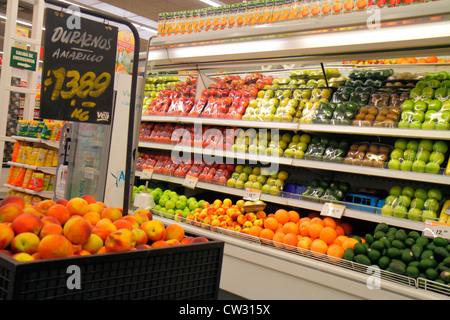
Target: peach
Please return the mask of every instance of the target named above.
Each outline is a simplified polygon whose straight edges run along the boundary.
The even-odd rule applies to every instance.
[[[106,253],[106,249],[104,246],[98,250],[97,253],[97,254],[101,254]]]
[[[147,236],[150,241],[154,241],[163,240],[165,236],[165,227],[163,223],[161,221],[157,220],[150,220],[145,222],[139,227],[146,232]]]
[[[34,208],[35,207],[29,206],[28,205],[23,209],[23,213],[28,213],[33,214],[40,218],[45,217],[45,214],[38,211]]]
[[[180,241],[180,244],[187,244],[191,243],[194,238],[195,237],[191,237],[189,236],[187,237],[186,237]]]
[[[12,256],[13,256],[13,254],[10,250],[0,249],[0,253],[7,254],[5,255]],[[1,257],[1,254],[0,255]]]
[[[193,241],[192,239],[192,243],[206,242],[210,242],[209,241],[207,238],[200,236],[196,237],[194,237]]]
[[[167,242],[166,243],[170,245],[170,246],[175,245],[180,245],[180,241],[179,241],[176,239],[170,239],[165,241]]]
[[[104,208],[105,207],[100,204],[96,202],[97,203],[92,203],[88,204],[88,212],[96,212],[100,215]]]
[[[44,227],[47,224],[57,224],[61,226],[61,224],[58,219],[57,219],[54,217],[49,216],[45,216],[41,218],[41,221]]]
[[[91,235],[87,242],[82,245],[82,248],[90,253],[95,253],[99,250],[104,246],[103,240],[97,235],[95,234],[91,234]]]
[[[25,232],[19,234],[14,237],[11,243],[11,251],[14,253],[24,252],[27,253],[32,254],[37,251],[38,251],[38,247],[40,243],[40,239],[39,238],[36,234],[29,232]]]
[[[102,219],[93,227],[92,232],[92,233],[97,235],[104,241],[105,241],[108,235],[113,232],[117,230],[116,226],[108,219]]]
[[[88,202],[84,199],[80,197],[76,197],[69,200],[66,206],[71,216],[76,215],[82,216],[88,212]]]
[[[139,227],[143,223],[150,220],[146,214],[142,213],[135,213],[134,216],[139,225]]]
[[[130,250],[135,244],[135,239],[134,235],[130,230],[126,229],[121,229],[116,231],[109,234],[105,241],[105,248],[106,252],[121,252]]]
[[[185,236],[185,234],[184,230],[180,225],[176,224],[169,224],[171,225],[167,226],[164,239],[167,240],[169,240],[174,239],[180,242],[182,241]]]
[[[89,240],[92,233],[92,227],[90,223],[86,220],[79,216],[74,216],[68,220],[65,224],[63,229],[63,233],[66,238],[73,244],[77,245],[81,245]]]
[[[139,209],[134,212],[135,217],[137,215],[138,215],[142,214],[146,216],[147,216],[148,220],[152,220],[152,213],[147,209]]]
[[[135,236],[136,240],[136,245],[145,244],[148,242],[148,237],[144,230],[143,230],[139,228],[135,228],[131,230]]]
[[[126,215],[122,218],[125,220],[129,221],[131,224],[133,228],[139,228],[139,224],[140,225],[137,220],[135,216],[131,215]]]
[[[31,255],[35,260],[39,260],[42,259],[42,258],[39,253],[40,252],[36,252]]]
[[[0,207],[0,222],[12,222],[12,221],[23,213],[23,208],[19,205],[15,203],[11,202],[7,203],[6,203]]]
[[[101,220],[101,217],[99,213],[92,211],[90,211],[83,215],[83,218],[89,222],[90,222],[91,225],[94,226]]]
[[[14,203],[16,204],[23,209],[25,208],[25,202],[23,198],[19,196],[8,196],[0,202],[0,207],[9,203]]]
[[[50,234],[43,238],[40,242],[38,248],[39,255],[44,259],[61,258],[71,256],[74,254],[73,244],[63,235],[58,235]]]
[[[152,248],[151,247],[151,246],[147,244],[139,244],[138,246],[137,244],[135,248],[139,250],[146,249]]]
[[[46,214],[47,210],[51,207],[56,204],[56,202],[52,200],[48,199],[37,202],[34,206],[35,208],[39,213]]]
[[[8,225],[5,223],[0,223],[0,249],[3,249],[8,248],[12,241],[15,236],[13,229]]]
[[[61,204],[55,204],[47,210],[46,216],[51,217],[53,217],[57,219],[61,225],[64,225],[71,215],[67,207]]]
[[[106,204],[100,201],[97,201],[96,203],[104,208],[108,207],[107,206]]]
[[[43,224],[40,219],[40,218],[33,214],[27,213],[23,213],[23,214],[14,219],[15,220],[11,223],[11,227],[14,231],[16,235],[17,235],[24,232],[31,232],[37,235],[39,235],[40,232],[43,226]]]
[[[113,207],[106,207],[108,208],[104,208],[101,214],[102,219],[103,218],[107,218],[111,220],[113,222],[123,217],[123,215],[121,211],[117,208]]]
[[[20,253],[15,254],[11,257],[18,261],[24,262],[33,261],[36,259],[31,255],[27,253],[22,252]]]
[[[133,225],[128,221],[122,218],[120,219],[118,219],[112,222],[116,226],[117,230],[122,229],[126,229],[131,230],[133,229]]]
[[[63,229],[61,225],[53,223],[50,223],[43,226],[39,234],[40,239],[41,239],[47,235],[52,234],[56,234],[63,235]]]
[[[152,248],[165,247],[170,245],[164,240],[158,240],[154,242],[153,242],[151,246]]]
[[[88,204],[96,203],[96,202],[95,198],[90,195],[84,195],[80,197],[88,202]]]
[[[59,199],[55,200],[56,205],[57,204],[60,204],[66,206],[68,202],[68,200],[66,199]]]
[[[88,251],[83,249],[79,249],[74,252],[74,256],[85,256],[90,255],[92,254]]]

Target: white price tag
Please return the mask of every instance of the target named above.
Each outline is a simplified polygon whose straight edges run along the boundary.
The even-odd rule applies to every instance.
[[[95,169],[91,167],[86,167],[84,170],[84,177],[87,179],[93,180],[95,175]]]
[[[423,230],[423,236],[432,238],[437,237],[441,237],[450,240],[450,226],[445,224],[434,221],[428,220],[425,221],[425,226]]]
[[[261,190],[257,189],[250,188],[246,188],[243,198],[244,200],[255,201],[260,200],[261,196]]]
[[[151,180],[153,173],[153,169],[143,169],[142,173],[140,177],[140,179],[145,180]]]
[[[198,181],[198,178],[196,177],[191,176],[187,175],[183,183],[183,187],[184,186],[188,188],[195,189],[196,185]]]
[[[322,215],[331,217],[339,219],[341,218],[344,212],[346,207],[342,205],[339,205],[331,203],[325,203],[322,209],[320,214]]]

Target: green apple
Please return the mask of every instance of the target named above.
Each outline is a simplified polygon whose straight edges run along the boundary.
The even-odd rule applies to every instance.
[[[410,206],[411,202],[411,198],[408,196],[403,194],[398,197],[398,205],[404,206],[404,207],[408,208]]]
[[[388,195],[385,200],[385,204],[391,205],[395,203],[397,199],[397,196],[390,194],[392,195]]]
[[[407,144],[406,150],[407,149],[409,149],[417,152],[419,144],[420,143],[416,140],[409,140]]]
[[[413,161],[409,160],[404,160],[401,162],[400,169],[400,170],[405,171],[412,171],[412,165]]]
[[[388,168],[392,170],[400,170],[401,168],[401,164],[399,160],[397,159],[393,159],[389,160],[388,164]]]
[[[248,174],[244,172],[241,172],[239,175],[238,180],[240,180],[244,182],[245,183],[248,179]]]
[[[444,122],[439,122],[435,125],[435,129],[438,130],[450,130],[450,123],[448,122],[446,122],[442,121]]]
[[[408,212],[408,219],[410,220],[417,221],[421,221],[422,217],[421,218],[422,212],[422,210],[418,208],[410,208]]]
[[[405,156],[403,155],[404,151],[402,149],[396,148],[391,152],[390,157],[392,159],[396,159],[398,160],[403,158]]]
[[[302,134],[300,138],[300,141],[305,143],[308,144],[309,144],[311,140],[311,136],[308,134]]]
[[[432,189],[429,189],[427,194],[428,196],[428,198],[432,198],[437,200],[440,201],[442,200],[442,193],[439,189],[435,188],[430,188]]]
[[[412,118],[413,122],[420,122],[422,123],[425,119],[425,112],[420,110],[415,110],[417,111],[414,111]]]
[[[390,188],[390,195],[393,195],[397,197],[401,195],[402,193],[402,187],[400,186],[394,186]]]
[[[411,100],[407,100],[403,102],[402,106],[402,110],[405,111],[410,110],[411,112],[414,108],[414,102]]]
[[[425,167],[425,172],[427,173],[434,174],[438,174],[440,170],[440,167],[438,163],[434,162],[428,162]]]
[[[264,184],[262,187],[262,189],[261,189],[263,193],[268,194],[270,193],[270,186],[268,184]]]
[[[425,200],[421,198],[414,198],[411,202],[410,207],[412,208],[416,208],[422,210],[424,208],[424,204]]]
[[[409,128],[412,129],[421,129],[422,127],[422,122],[418,121],[413,121],[409,123]]]
[[[431,153],[429,157],[429,161],[438,164],[439,166],[444,162],[445,158],[445,157],[443,153],[434,151],[434,152]]]
[[[422,221],[425,222],[427,220],[436,220],[437,218],[437,213],[435,211],[429,210],[423,210],[422,213]]]
[[[414,197],[424,199],[422,200],[426,200],[428,198],[428,194],[427,190],[426,190],[423,188],[417,188],[414,193]]]
[[[428,104],[428,110],[433,110],[437,111],[441,109],[442,104],[440,100],[435,99],[433,100],[429,103]]]
[[[267,180],[267,176],[263,175],[259,175],[257,178],[257,181],[261,183],[263,185],[265,184]]]
[[[443,102],[441,106],[441,111],[448,110],[450,110],[450,100],[446,100],[448,101]]]
[[[433,142],[431,140],[427,139],[421,139],[419,143],[419,149],[424,149],[430,152],[434,151],[433,150]]]
[[[433,143],[432,150],[436,152],[439,152],[445,154],[448,150],[448,146],[446,142],[444,141],[437,141]]]
[[[296,150],[297,149],[291,148],[289,148],[284,151],[284,156],[288,158],[293,158],[295,154]]]
[[[167,209],[173,209],[175,208],[175,204],[172,200],[168,200],[167,202],[166,200],[165,207]]]
[[[439,201],[437,199],[433,198],[429,198],[425,200],[424,204],[424,208],[427,210],[431,210],[437,212],[439,208]]]
[[[251,166],[244,166],[243,170],[243,174],[244,173],[248,175],[250,175],[252,173],[253,169]]]
[[[179,209],[183,210],[186,206],[188,204],[184,201],[180,200],[178,200],[176,204],[176,208]]]
[[[406,207],[402,205],[396,205],[393,209],[393,216],[399,218],[405,218],[407,214],[408,211]]]
[[[413,160],[415,159],[416,155],[416,151],[412,149],[406,149],[403,154],[403,158],[406,160],[414,161]]]
[[[409,186],[405,186],[404,188],[403,186],[401,193],[403,194],[401,195],[406,195],[411,198],[413,197],[415,192],[413,187]]]
[[[412,171],[415,172],[424,172],[425,170],[426,163],[424,161],[420,160],[415,160],[413,163],[412,167]]]
[[[296,144],[301,141],[301,136],[298,134],[294,134],[296,135],[292,136],[292,138],[291,142]]]
[[[280,193],[280,189],[275,185],[274,185],[270,187],[270,189],[269,193],[272,195],[278,195]]]
[[[198,202],[196,201],[191,201],[189,204],[189,209],[192,211],[199,207],[198,204]]]
[[[431,121],[424,121],[422,124],[422,125],[421,129],[428,130],[434,130],[436,127],[436,123],[434,121],[430,120]]]
[[[242,180],[238,179],[235,184],[235,188],[241,189],[245,188],[244,187],[245,182]]]
[[[387,204],[385,204],[381,209],[381,214],[385,216],[392,216],[393,214],[393,207],[391,205]]]
[[[294,158],[297,159],[303,159],[304,157],[304,151],[302,149],[298,149],[295,151]]]
[[[427,105],[424,101],[420,100],[418,102],[417,100],[414,104],[413,110],[415,111],[419,111],[423,112],[427,111]]]
[[[408,143],[406,139],[400,138],[401,139],[397,139],[394,144],[394,149],[398,149],[403,150],[403,151],[407,149],[407,143]]]
[[[425,149],[419,149],[416,155],[416,160],[420,160],[426,163],[429,161],[430,153],[431,152]]]
[[[410,122],[406,120],[402,120],[398,122],[398,128],[409,128],[409,126]]]

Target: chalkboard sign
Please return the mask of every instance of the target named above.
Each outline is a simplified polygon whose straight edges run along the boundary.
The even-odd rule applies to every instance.
[[[114,78],[118,31],[117,27],[87,19],[68,13],[47,8],[45,22],[44,58],[42,72],[40,111],[39,118],[106,124],[110,124],[113,106]],[[77,23],[73,23],[74,19],[79,19]]]

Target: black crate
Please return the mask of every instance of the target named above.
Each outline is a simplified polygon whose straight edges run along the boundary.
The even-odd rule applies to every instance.
[[[49,299],[62,300],[135,300],[143,299],[152,300],[176,300],[193,299],[212,300],[218,297],[224,246],[222,241],[211,241],[200,243],[186,244],[167,247],[137,250],[120,253],[110,253],[26,262],[19,262],[4,253],[0,253],[0,300],[45,300]],[[80,289],[69,289],[67,284],[74,284],[73,279],[75,274],[80,274]],[[75,273],[68,267],[77,265],[79,273]]]

